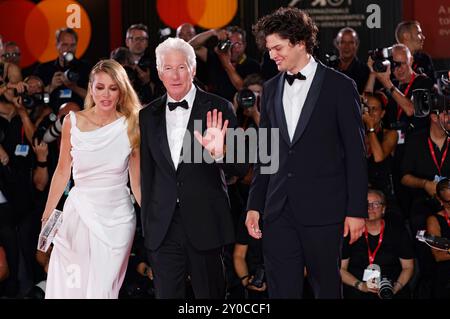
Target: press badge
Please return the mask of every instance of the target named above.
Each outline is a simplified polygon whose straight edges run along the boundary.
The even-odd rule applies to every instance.
[[[363,281],[368,282],[380,277],[381,274],[380,271],[368,268],[364,270],[363,279]]]
[[[435,175],[434,180],[434,182],[438,183],[442,180],[446,178],[447,177],[443,177],[441,176]]]
[[[72,96],[72,90],[68,89],[61,89],[59,92],[59,98],[71,98]]]
[[[405,133],[401,131],[403,130],[397,130],[398,136],[398,143],[396,144],[404,144],[405,142]]]
[[[29,147],[28,145],[18,144],[16,147],[15,151],[15,155],[17,156],[21,156],[26,157],[28,155],[29,151]]]

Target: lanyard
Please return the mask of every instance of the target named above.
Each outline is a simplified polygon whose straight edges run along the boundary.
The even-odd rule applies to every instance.
[[[441,170],[444,162],[446,158],[449,146],[449,138],[447,138],[447,143],[446,148],[442,156],[440,165],[438,164],[436,156],[432,142],[430,137],[428,137],[428,142],[430,153],[435,164],[438,170],[439,176],[443,176],[441,174]]]
[[[381,228],[379,236],[379,238],[377,246],[373,252],[370,249],[368,238],[368,231],[366,226],[365,229],[365,237],[368,249],[369,265],[373,264],[375,257],[378,251],[381,246],[383,239],[384,230],[385,226],[384,220],[381,220]]]
[[[411,77],[411,79],[409,83],[404,92],[404,96],[407,97],[407,93],[408,94],[411,87],[415,79],[416,75],[414,72]],[[400,106],[397,112],[397,121],[399,121],[402,113],[403,113],[403,110]]]
[[[445,211],[445,215],[444,216],[449,227],[450,227],[450,220],[449,215],[447,211]]]

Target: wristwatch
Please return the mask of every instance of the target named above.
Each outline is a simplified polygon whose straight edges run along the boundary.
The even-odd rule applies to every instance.
[[[360,290],[360,287],[362,283],[361,281],[357,280],[354,285],[354,287],[358,290]]]

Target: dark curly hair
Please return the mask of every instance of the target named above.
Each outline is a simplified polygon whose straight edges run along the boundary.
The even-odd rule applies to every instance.
[[[297,8],[291,8],[281,7],[272,13],[261,18],[253,27],[253,32],[256,38],[259,47],[264,49],[266,36],[273,34],[278,34],[281,38],[289,40],[293,45],[303,41],[305,43],[306,51],[311,54],[313,53],[313,49],[317,43],[317,38],[318,28],[309,15],[304,11]]]

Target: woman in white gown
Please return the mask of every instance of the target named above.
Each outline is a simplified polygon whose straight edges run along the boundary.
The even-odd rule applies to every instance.
[[[85,109],[75,114],[71,112],[64,120],[62,131],[59,162],[53,177],[45,210],[42,218],[43,224],[55,208],[69,180],[72,168],[74,184],[65,203],[63,211],[63,222],[56,235],[48,269],[46,292],[46,298],[117,298],[125,275],[128,259],[134,236],[136,219],[127,184],[129,175],[131,188],[138,203],[140,203],[139,150],[138,114],[140,106],[139,101],[122,66],[113,60],[102,60],[92,69],[85,104]]]

